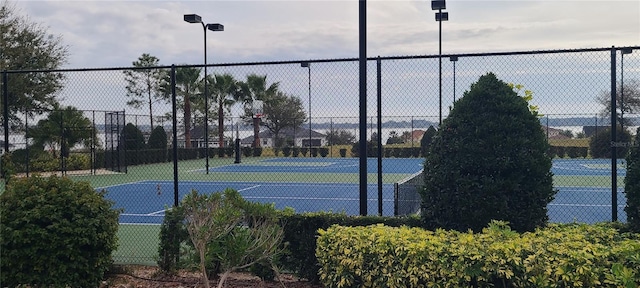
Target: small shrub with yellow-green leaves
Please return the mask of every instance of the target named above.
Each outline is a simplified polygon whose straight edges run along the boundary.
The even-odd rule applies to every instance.
[[[636,234],[621,234],[615,229],[605,225],[553,225],[522,234],[512,231],[505,222],[494,221],[480,233],[466,232],[439,229],[435,231],[407,227],[395,228],[378,225],[363,227],[351,227],[333,226],[326,230],[320,230],[316,254],[320,265],[320,278],[325,287],[638,287],[640,283],[640,236]]]

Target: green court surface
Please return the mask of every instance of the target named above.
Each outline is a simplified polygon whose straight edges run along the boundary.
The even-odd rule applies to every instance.
[[[116,264],[128,264],[151,265],[156,265],[159,243],[160,225],[142,225],[120,224],[118,230],[118,248],[113,254],[113,259]]]

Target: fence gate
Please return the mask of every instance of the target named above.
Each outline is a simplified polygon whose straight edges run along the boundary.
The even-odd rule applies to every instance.
[[[125,158],[125,143],[123,130],[125,126],[125,111],[116,111],[114,112],[106,112],[105,115],[105,169],[107,169],[116,172],[127,173],[127,168]]]

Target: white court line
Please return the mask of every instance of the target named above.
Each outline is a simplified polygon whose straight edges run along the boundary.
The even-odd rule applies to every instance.
[[[146,217],[164,217],[164,215],[159,215],[143,214],[124,213],[123,213],[119,215],[122,216],[129,216]]]
[[[254,189],[263,186],[261,185],[256,185],[246,188],[238,190],[238,192],[242,192],[248,190]]]
[[[154,212],[147,214],[145,215],[150,216],[155,216],[162,213],[166,212],[168,210],[164,209],[166,210],[162,210]]]
[[[547,204],[550,206],[561,206],[578,207],[611,207],[611,205],[597,204]],[[618,207],[625,207],[625,205],[618,205]]]
[[[244,197],[242,198],[249,199],[268,199],[291,200],[313,200],[340,201],[357,201],[361,200],[358,198],[339,198],[317,197],[295,197],[273,196],[247,196],[249,197]],[[383,199],[383,202],[391,202],[394,200],[392,199]],[[376,201],[379,199],[375,198],[375,199],[371,198],[373,199],[366,199],[369,201]]]
[[[119,184],[112,185],[108,186],[94,188],[94,190],[103,189],[111,188],[116,187],[128,185],[133,184],[144,184],[145,180],[141,180],[141,181],[130,182]]]

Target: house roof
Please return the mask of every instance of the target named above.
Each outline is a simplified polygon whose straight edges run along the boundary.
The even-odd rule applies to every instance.
[[[279,137],[287,138],[309,138],[309,130],[301,127],[295,129],[295,137],[294,136],[294,129],[288,127],[280,131]],[[272,138],[274,137],[273,132],[267,129],[259,133],[259,137],[262,139]],[[311,138],[322,138],[326,137],[326,135],[313,130],[311,130]],[[252,135],[245,138],[241,139],[241,143],[246,144],[253,143],[254,139],[254,135]]]

